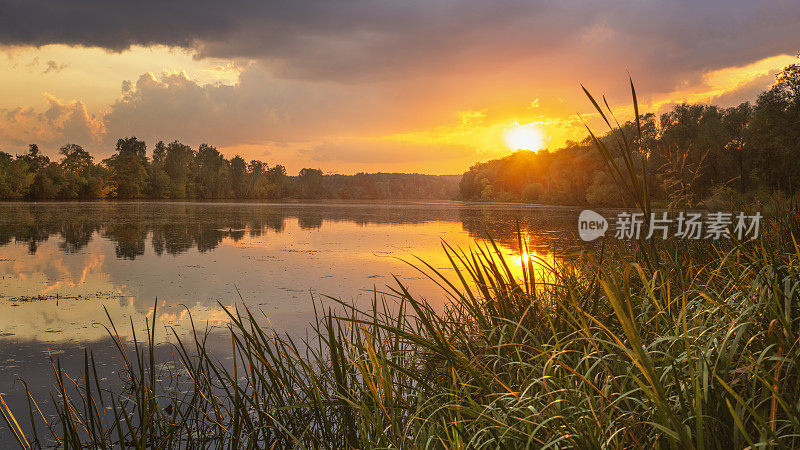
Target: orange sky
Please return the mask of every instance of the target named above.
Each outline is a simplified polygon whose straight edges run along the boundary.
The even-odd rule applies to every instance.
[[[148,0],[125,18],[92,10],[92,21],[71,10],[60,13],[78,22],[57,21],[59,12],[38,7],[39,1],[11,7],[0,24],[0,150],[16,154],[35,142],[51,157],[64,142],[79,143],[99,157],[109,156],[118,137],[134,135],[147,141],[150,149],[157,140],[180,140],[194,146],[207,141],[229,157],[235,154],[285,165],[292,175],[303,167],[318,167],[327,172],[408,171],[459,174],[475,162],[503,156],[518,146],[531,149],[560,147],[567,139],[579,140],[586,134],[577,114],[592,122],[591,106],[580,91],[580,82],[596,93],[606,93],[623,118],[628,117],[627,72],[634,76],[643,110],[663,111],[680,101],[717,103],[725,106],[752,99],[773,83],[776,72],[796,60],[800,6],[780,2],[682,3],[621,2],[575,10],[583,2],[498,2],[491,8],[476,0],[418,3],[353,2],[334,8],[324,3],[302,0],[282,9],[240,1],[228,5],[208,2],[209,12],[186,13],[176,1],[175,10],[154,12]],[[188,22],[163,31],[173,13]],[[39,29],[28,30],[17,23],[39,23]]]

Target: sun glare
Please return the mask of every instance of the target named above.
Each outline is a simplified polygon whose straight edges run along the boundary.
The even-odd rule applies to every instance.
[[[515,123],[508,126],[504,131],[504,140],[509,149],[513,151],[526,150],[538,151],[544,147],[544,135],[536,123],[526,124],[519,124]]]

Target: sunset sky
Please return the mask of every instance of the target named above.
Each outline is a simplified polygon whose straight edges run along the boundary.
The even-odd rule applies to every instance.
[[[580,140],[586,133],[577,114],[591,121],[591,106],[580,89],[581,82],[594,92],[605,93],[624,118],[629,116],[628,71],[636,83],[643,109],[662,112],[678,101],[707,102],[727,106],[751,99],[772,84],[779,69],[796,61],[800,49],[800,3],[796,1],[569,1],[404,0],[384,1],[334,0],[252,1],[30,1],[0,0],[0,150],[16,154],[35,142],[52,158],[63,143],[78,143],[100,158],[110,156],[117,138],[134,135],[153,145],[157,140],[215,144],[224,154],[286,165],[290,175],[307,166],[328,172],[393,171],[460,174],[475,162],[504,156],[516,147],[557,148],[568,139]]]

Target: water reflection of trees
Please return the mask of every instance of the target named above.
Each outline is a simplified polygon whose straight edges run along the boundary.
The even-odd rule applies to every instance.
[[[459,216],[464,228],[472,238],[486,238],[487,235],[503,246],[519,251],[518,229],[529,247],[536,251],[560,254],[573,252],[582,247],[586,247],[577,236],[577,231],[576,227],[579,210],[572,208],[549,207],[543,208],[510,208],[497,205],[485,206],[459,210]]]
[[[357,203],[339,204],[208,204],[186,203],[97,203],[23,204],[0,204],[0,246],[12,242],[27,243],[30,252],[35,253],[40,243],[51,238],[60,239],[59,248],[65,252],[77,252],[88,245],[95,233],[113,242],[118,258],[134,259],[145,252],[148,237],[155,254],[179,254],[194,248],[201,252],[212,251],[225,239],[237,242],[245,236],[258,237],[267,232],[284,232],[286,220],[295,219],[301,229],[318,229],[328,222],[349,222],[361,225],[376,224],[412,224],[433,221],[461,222],[471,237],[486,238],[486,232],[504,246],[517,249],[517,225],[534,248],[546,251],[570,251],[575,245],[574,228],[577,212],[570,209],[545,208],[541,209],[499,205],[417,204]]]

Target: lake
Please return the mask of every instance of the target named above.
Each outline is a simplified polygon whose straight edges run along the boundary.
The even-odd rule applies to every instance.
[[[303,334],[314,313],[313,297],[325,304],[328,296],[359,304],[372,300],[374,288],[380,291],[396,285],[393,274],[416,294],[439,306],[444,300],[440,289],[404,261],[418,256],[447,274],[449,264],[441,249],[442,241],[465,248],[492,235],[505,255],[518,257],[517,228],[530,243],[529,253],[546,263],[575,250],[578,209],[510,204],[474,204],[455,202],[363,202],[279,203],[92,202],[88,203],[0,203],[0,390],[12,405],[21,401],[24,391],[18,377],[28,381],[37,398],[43,399],[52,381],[50,356],[58,357],[67,368],[80,372],[85,348],[110,357],[106,310],[124,337],[131,339],[130,319],[141,332],[157,301],[157,340],[170,340],[169,329],[184,337],[190,329],[190,316],[196,324],[223,327],[227,318],[221,306],[245,305],[263,313],[265,323],[280,332]]]

